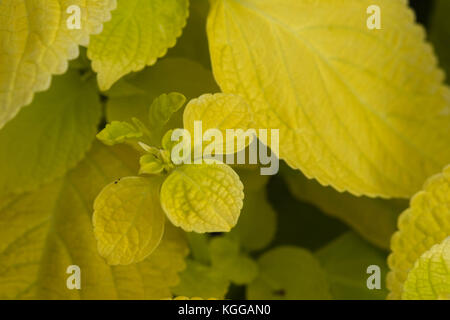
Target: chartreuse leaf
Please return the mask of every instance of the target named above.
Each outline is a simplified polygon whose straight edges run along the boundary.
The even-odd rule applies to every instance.
[[[180,283],[171,290],[176,296],[199,297],[206,299],[213,297],[220,299],[224,298],[228,290],[230,283],[223,275],[221,272],[210,266],[188,259],[186,261],[187,267],[180,275]]]
[[[289,189],[294,196],[301,201],[310,203],[317,207],[323,212],[344,221],[363,237],[372,243],[379,247],[387,249],[390,247],[390,239],[392,235],[396,230],[397,219],[400,213],[406,208],[408,204],[406,200],[396,200],[374,199],[366,197],[356,197],[348,193],[340,193],[330,187],[323,187],[316,181],[307,179],[303,174],[283,167],[281,171],[284,179],[287,183]]]
[[[327,245],[316,252],[316,256],[326,272],[330,287],[330,291],[334,299],[343,300],[368,300],[385,299],[388,292],[385,285],[385,277],[388,270],[386,260],[387,254],[381,250],[372,246],[353,232],[348,232],[334,240]],[[367,281],[370,276],[367,272],[367,268],[373,265],[380,267],[381,275],[380,281],[381,289],[368,290]]]
[[[113,121],[107,125],[101,132],[97,134],[97,138],[105,144],[110,146],[126,142],[126,141],[131,140],[137,139],[143,136],[143,132],[138,128],[132,124],[122,121]]]
[[[450,49],[448,45],[448,40],[450,37],[450,21],[448,18],[447,13],[450,12],[450,2],[446,0],[436,0],[433,6],[434,10],[433,14],[431,18],[430,35],[429,37],[434,46],[436,53],[439,58],[439,62],[442,66],[446,72],[447,76],[447,83],[450,83]]]
[[[175,226],[178,226],[188,232],[193,231],[198,233],[211,232],[229,232],[236,224],[243,205],[243,197],[244,199],[243,186],[238,176],[228,165],[215,163],[216,164],[187,164],[176,168],[164,182],[161,188],[161,204],[169,219]]]
[[[403,288],[402,299],[411,300],[432,300],[441,299],[450,300],[450,237],[448,237],[440,244],[436,244],[423,254],[421,256],[416,262],[413,268],[409,273]]]
[[[390,291],[389,298],[398,300],[401,296],[403,285],[406,280],[408,273],[422,254],[429,250],[432,246],[441,242],[450,235],[450,166],[447,166],[441,174],[431,177],[426,183],[423,189],[412,198],[409,208],[400,215],[398,225],[399,230],[394,234],[391,241],[391,246],[392,252],[388,259],[388,263],[391,270],[387,279],[387,284]]]
[[[105,258],[109,265],[126,265],[142,261],[153,252],[160,243],[164,230],[165,217],[159,202],[159,189],[162,181],[157,178],[127,177],[116,181],[106,186],[97,197],[94,203],[93,225],[100,255]]]
[[[173,114],[177,112],[184,104],[186,100],[186,97],[179,93],[173,92],[174,93],[164,94],[160,95],[159,97],[155,99],[150,107],[149,114],[149,123],[151,130],[155,130],[161,128],[168,123]]]
[[[77,71],[70,71],[65,75],[56,77],[52,87],[49,91],[37,94],[30,107],[23,109],[16,118],[9,122],[0,132],[0,194],[17,193],[31,190],[44,183],[61,176],[68,170],[75,166],[85,155],[94,140],[101,114],[101,107],[99,99],[92,81],[82,81]]]
[[[110,267],[98,253],[96,242],[92,227],[92,209],[95,198],[104,186],[119,177],[131,175],[137,171],[137,158],[131,148],[108,148],[96,143],[81,163],[62,178],[36,191],[16,196],[3,197],[0,202],[0,281],[0,298],[5,299],[155,299],[171,297],[170,288],[178,283],[178,273],[185,268],[184,259],[188,252],[186,240],[179,230],[168,224],[160,244],[150,257],[139,263],[128,266]],[[80,267],[81,290],[69,290],[66,285],[69,275],[65,272],[70,265],[76,265]]]
[[[105,24],[103,32],[99,35],[92,38],[88,51],[88,56],[92,61],[92,67],[98,74],[98,82],[101,90],[107,90],[119,79],[130,72],[142,70],[146,66],[153,65],[157,59],[165,55],[168,48],[173,47],[181,34],[188,15],[189,0],[154,0],[150,1],[132,0],[119,1],[117,9],[113,12],[111,21]]]
[[[250,251],[260,250],[269,245],[275,236],[277,225],[277,217],[276,213],[268,201],[266,187],[269,176],[265,176],[261,175],[259,169],[254,170],[250,169],[241,169],[237,171],[244,186],[245,196],[244,204],[240,215],[238,224],[231,230],[230,235],[238,238],[242,247]]]
[[[168,92],[180,92],[189,99],[195,98],[206,92],[216,92],[219,90],[214,81],[211,71],[207,70],[198,63],[186,59],[176,58],[165,58],[154,66],[146,69],[141,72],[127,76],[119,81],[106,93],[109,98],[107,104],[106,112],[108,121],[130,121],[135,117],[145,124],[149,121],[149,106],[160,96]],[[174,114],[173,114],[163,127],[152,131],[155,136],[152,139],[151,143],[155,146],[159,145],[162,137],[165,132],[170,129],[183,127],[183,109],[181,108]],[[173,106],[162,106],[157,113],[161,112],[166,107],[170,110],[175,110]],[[160,132],[157,135],[155,131]],[[167,119],[166,115],[163,120]]]
[[[102,30],[102,23],[110,18],[110,11],[116,7],[116,0],[74,0],[69,2],[64,0],[35,1],[27,0],[2,0],[0,4],[1,15],[0,24],[0,129],[18,113],[21,108],[31,102],[35,92],[47,90],[50,86],[51,75],[64,73],[68,67],[68,60],[76,58],[79,54],[78,44],[87,45],[89,41],[89,34],[98,33]],[[77,5],[81,10],[81,29],[68,29],[68,22],[70,15],[65,12],[70,5]]]
[[[352,1],[265,0],[212,0],[208,21],[208,35],[214,75],[223,92],[242,95],[249,103],[258,127],[280,129],[280,155],[291,167],[302,170],[307,177],[317,179],[322,184],[358,195],[393,197],[408,197],[418,190],[428,176],[437,172],[450,161],[448,142],[450,138],[450,90],[443,85],[443,72],[436,67],[436,59],[429,45],[424,41],[425,33],[414,21],[414,16],[404,0],[377,0],[382,16],[382,30],[367,29],[367,8],[374,3],[370,0]]]
[[[258,276],[247,288],[247,298],[251,300],[275,300],[284,299],[288,300],[303,299],[329,299],[331,298],[325,273],[316,258],[309,252],[301,248],[289,246],[282,246],[271,250],[263,254],[258,260],[259,272]]]
[[[200,123],[203,134],[202,138],[200,142],[202,145],[203,140],[208,140],[203,145],[213,149],[215,154],[233,154],[242,150],[253,141],[254,135],[248,135],[247,129],[253,129],[253,118],[248,105],[243,98],[237,95],[218,93],[216,94],[206,94],[190,101],[185,108],[183,116],[184,129],[188,131],[193,139],[191,145],[200,144],[194,139],[196,128],[196,122]],[[220,135],[221,139],[214,134],[205,139],[208,129],[214,129],[220,131]],[[236,130],[234,135],[228,136],[226,130],[231,129]],[[229,142],[233,139],[234,143]]]
[[[248,284],[254,280],[258,273],[258,265],[250,257],[240,252],[240,243],[229,237],[220,237],[216,238],[213,238],[210,243],[210,251],[212,267],[221,272],[225,278],[238,285]]]

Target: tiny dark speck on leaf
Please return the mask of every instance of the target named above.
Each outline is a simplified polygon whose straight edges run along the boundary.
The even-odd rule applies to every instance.
[[[275,295],[284,297],[286,294],[285,290],[283,289],[279,289],[281,290],[277,290],[273,291],[274,296]]]

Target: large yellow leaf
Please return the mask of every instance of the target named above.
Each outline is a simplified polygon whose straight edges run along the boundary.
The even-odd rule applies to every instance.
[[[133,71],[138,71],[147,66],[153,65],[158,59],[166,54],[167,49],[174,46],[177,38],[181,35],[182,29],[185,26],[188,14],[188,0],[124,0],[118,2],[117,10],[113,12],[111,21],[105,24],[105,30],[99,35],[94,37],[88,49],[88,57],[93,61],[92,66],[98,74],[98,82],[101,90],[107,90],[121,77]]]
[[[391,245],[392,253],[389,257],[388,262],[391,271],[388,275],[387,284],[391,292],[388,298],[395,299],[400,299],[403,286],[410,271],[421,255],[430,249],[433,245],[441,243],[446,237],[450,236],[450,166],[448,166],[442,174],[434,176],[428,180],[423,190],[414,196],[411,201],[410,208],[403,212],[399,219],[399,231],[394,234],[391,241]]]
[[[63,178],[34,192],[8,198],[0,199],[0,299],[134,299],[165,298],[171,296],[170,288],[179,282],[178,272],[185,268],[184,258],[187,254],[187,244],[182,234],[174,226],[167,225],[161,243],[151,256],[142,262],[128,266],[110,267],[98,253],[91,221],[93,203],[96,196],[105,185],[120,177],[129,175],[137,171],[137,158],[127,156],[134,153],[131,149],[109,148],[96,144],[85,160]],[[66,272],[69,265],[78,265],[81,270],[81,290],[69,290],[65,285],[69,276]]]
[[[17,114],[21,107],[30,103],[35,92],[49,89],[52,74],[63,74],[68,68],[67,60],[76,58],[79,54],[78,45],[88,45],[90,34],[99,33],[102,29],[102,23],[110,19],[110,11],[116,7],[116,0],[2,0],[0,6],[0,128]],[[66,11],[71,5],[77,5],[81,10],[81,29],[68,29],[67,20],[71,17]]]
[[[250,104],[259,127],[280,129],[280,156],[293,168],[301,169],[307,177],[317,179],[324,185],[331,185],[338,190],[360,195],[392,197],[408,197],[418,190],[428,176],[437,172],[450,161],[450,91],[443,85],[444,73],[436,67],[436,59],[429,45],[424,42],[424,29],[414,24],[414,16],[404,0],[378,0],[382,16],[382,30],[367,29],[367,8],[374,3],[370,0],[351,1],[335,0],[213,0],[208,20],[208,34],[214,74],[223,91],[242,95]]]

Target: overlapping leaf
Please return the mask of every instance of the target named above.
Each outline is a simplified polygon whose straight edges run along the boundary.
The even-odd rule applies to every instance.
[[[102,23],[110,19],[110,11],[116,7],[116,0],[75,0],[71,1],[61,0],[38,1],[26,0],[2,0],[0,4],[0,118],[0,128],[17,114],[21,108],[31,102],[35,92],[46,90],[50,87],[51,76],[55,74],[61,74],[67,71],[68,60],[76,58],[79,54],[78,44],[87,45],[89,41],[89,34],[99,33],[102,29]],[[70,5],[77,5],[81,10],[81,29],[68,29],[67,22],[69,15],[66,11]]]
[[[381,8],[382,30],[369,30],[366,23],[368,7],[374,3],[370,0],[354,1],[329,0],[325,1],[291,0],[213,0],[208,20],[208,34],[214,74],[223,92],[240,94],[249,102],[259,127],[280,129],[280,156],[291,166],[302,170],[307,177],[315,178],[325,185],[331,185],[339,191],[345,190],[357,195],[393,197],[409,197],[419,189],[428,176],[436,173],[450,161],[450,90],[443,85],[443,72],[436,67],[436,59],[430,47],[424,40],[424,30],[414,23],[414,16],[404,0],[381,0],[376,2]]]
[[[111,21],[105,24],[104,30],[100,35],[93,37],[88,50],[88,56],[93,61],[92,67],[98,74],[98,81],[101,90],[107,90],[119,79],[130,72],[142,70],[146,66],[153,65],[157,59],[165,55],[167,49],[174,46],[177,38],[181,35],[182,29],[185,25],[188,14],[188,0],[154,0],[150,1],[132,0],[118,2],[117,10],[113,12]]]
[[[450,165],[444,169],[442,174],[436,175],[430,178],[425,185],[422,191],[415,195],[412,199],[409,208],[400,215],[399,222],[399,231],[394,234],[391,241],[391,245],[392,253],[389,257],[388,261],[391,271],[388,275],[387,283],[390,290],[389,298],[394,299],[400,299],[403,288],[403,285],[407,278],[408,274],[422,254],[429,250],[432,246],[441,242],[450,235]]]
[[[435,245],[421,256],[415,264],[413,268],[409,273],[403,288],[402,299],[411,300],[432,300],[441,299],[450,300],[450,236],[440,244]]]
[[[3,198],[0,202],[0,299],[135,299],[164,298],[172,296],[169,288],[178,283],[178,272],[185,268],[184,258],[188,252],[185,239],[177,230],[168,224],[162,242],[149,258],[140,263],[129,266],[110,267],[98,253],[91,221],[93,203],[96,196],[105,185],[120,177],[129,175],[137,171],[137,160],[131,149],[123,149],[109,148],[96,144],[84,161],[62,178],[34,192],[12,197]],[[66,286],[67,276],[66,271],[69,265],[78,265],[81,270],[81,290],[69,290]]]
[[[101,105],[93,81],[83,81],[77,71],[71,71],[64,75],[56,77],[52,87],[49,91],[37,94],[32,104],[20,112],[18,116],[7,124],[0,132],[0,194],[29,191],[44,183],[61,176],[69,169],[73,167],[82,159],[94,140],[101,113]]]

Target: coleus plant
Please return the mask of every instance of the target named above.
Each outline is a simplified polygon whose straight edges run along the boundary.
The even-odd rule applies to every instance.
[[[424,29],[414,22],[414,15],[405,0],[377,0],[382,17],[382,30],[368,30],[366,10],[374,1],[242,0],[86,0],[50,0],[45,2],[4,0],[0,2],[0,274],[0,298],[158,299],[174,296],[232,298],[233,287],[246,286],[247,298],[325,299],[334,298],[385,298],[387,291],[369,292],[362,274],[368,265],[375,263],[387,271],[384,249],[391,248],[387,285],[390,299],[448,299],[450,291],[450,172],[450,91],[431,46],[426,42]],[[256,170],[217,163],[176,165],[169,156],[173,147],[169,138],[175,128],[191,128],[195,119],[220,130],[255,127],[280,130],[279,157],[287,163],[281,174],[292,194],[299,199],[294,208],[304,208],[285,223],[287,207],[274,211],[281,201],[267,201],[269,195],[284,196],[268,188],[268,177],[261,177]],[[296,222],[308,209],[303,203],[311,203],[325,213],[343,221],[358,233],[340,233],[336,239],[316,244],[298,241],[304,221]],[[448,0],[437,1],[430,37],[437,46],[443,67],[448,67]],[[81,266],[81,290],[68,290],[66,269],[71,265]],[[73,4],[80,8],[80,28],[68,29],[66,9]],[[333,225],[333,221],[322,221],[303,230]],[[296,239],[282,240],[294,226]],[[108,147],[94,141],[96,136],[107,145],[128,144]],[[105,117],[108,125],[97,128]]]

